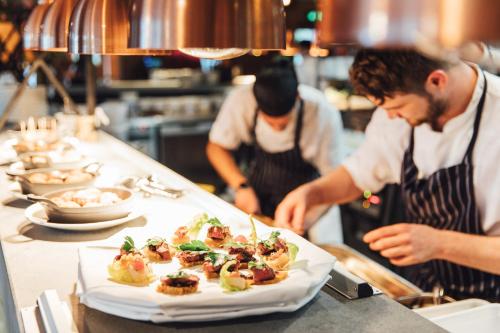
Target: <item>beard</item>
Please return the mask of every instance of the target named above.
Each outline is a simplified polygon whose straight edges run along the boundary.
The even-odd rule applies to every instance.
[[[439,122],[439,118],[443,115],[448,108],[449,104],[446,100],[442,99],[438,99],[429,94],[430,95],[426,95],[429,105],[426,111],[426,115],[424,117],[411,122],[410,124],[412,127],[416,127],[422,124],[427,123],[431,127],[433,131],[442,132],[442,126]]]
[[[448,101],[441,99],[436,99],[432,97],[429,97],[429,106],[427,112],[427,122],[434,131],[441,132],[442,130],[442,126],[438,120],[445,112],[448,108],[449,104]]]

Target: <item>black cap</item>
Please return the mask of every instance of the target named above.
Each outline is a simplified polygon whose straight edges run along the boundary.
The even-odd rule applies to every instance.
[[[285,115],[289,113],[294,105],[298,94],[298,82],[293,67],[271,67],[263,70],[257,74],[253,90],[259,109],[267,115],[276,117]]]

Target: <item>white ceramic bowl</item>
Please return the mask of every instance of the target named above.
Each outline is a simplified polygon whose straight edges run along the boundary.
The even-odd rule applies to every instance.
[[[112,192],[119,196],[122,200],[114,204],[96,207],[89,207],[67,208],[51,205],[43,203],[45,211],[50,222],[65,223],[88,223],[113,220],[123,218],[127,216],[132,212],[133,206],[133,193],[127,189],[119,187],[99,187],[98,189],[105,192]],[[78,188],[73,188],[55,191],[44,194],[43,197],[51,199],[61,196],[64,193],[70,191],[77,191],[87,189],[89,187],[76,187]]]
[[[26,153],[19,155],[19,159],[23,164],[25,170],[37,169],[42,168],[50,168],[65,169],[81,167],[86,163],[88,163],[88,159],[85,156],[73,149],[60,152],[53,151],[47,152],[32,152]],[[63,153],[67,156],[57,156]]]
[[[84,181],[69,183],[60,183],[56,184],[38,183],[28,180],[28,176],[39,173],[49,173],[55,171],[70,171],[79,169],[85,172],[83,169],[77,168],[65,168],[61,169],[55,168],[45,168],[43,169],[35,169],[27,171],[22,174],[14,177],[19,183],[21,187],[23,194],[28,194],[30,193],[38,195],[42,195],[51,192],[62,190],[66,190],[77,187],[88,187],[93,185],[98,175],[93,173],[86,172],[92,176],[92,178]]]

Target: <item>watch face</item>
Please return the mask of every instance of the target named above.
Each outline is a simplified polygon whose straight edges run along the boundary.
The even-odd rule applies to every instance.
[[[238,189],[245,189],[250,187],[251,186],[247,183],[249,182],[245,182],[241,184],[238,186]]]

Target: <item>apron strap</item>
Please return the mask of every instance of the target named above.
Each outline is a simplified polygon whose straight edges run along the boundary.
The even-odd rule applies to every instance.
[[[300,141],[301,137],[301,133],[303,125],[304,107],[304,103],[303,99],[300,99],[300,103],[298,112],[297,116],[297,120],[295,129],[294,142],[294,148],[299,148]]]
[[[256,131],[257,120],[258,118],[259,108],[260,107],[256,106],[253,119],[253,123],[251,129],[251,134],[252,140],[254,145],[257,144]]]
[[[472,155],[475,144],[479,131],[480,124],[486,96],[487,88],[487,80],[485,75],[483,71],[481,71],[482,75],[484,79],[484,85],[482,93],[481,98],[478,105],[476,114],[473,127],[473,134],[465,155],[464,158],[464,162],[468,160],[468,161],[472,161]]]

